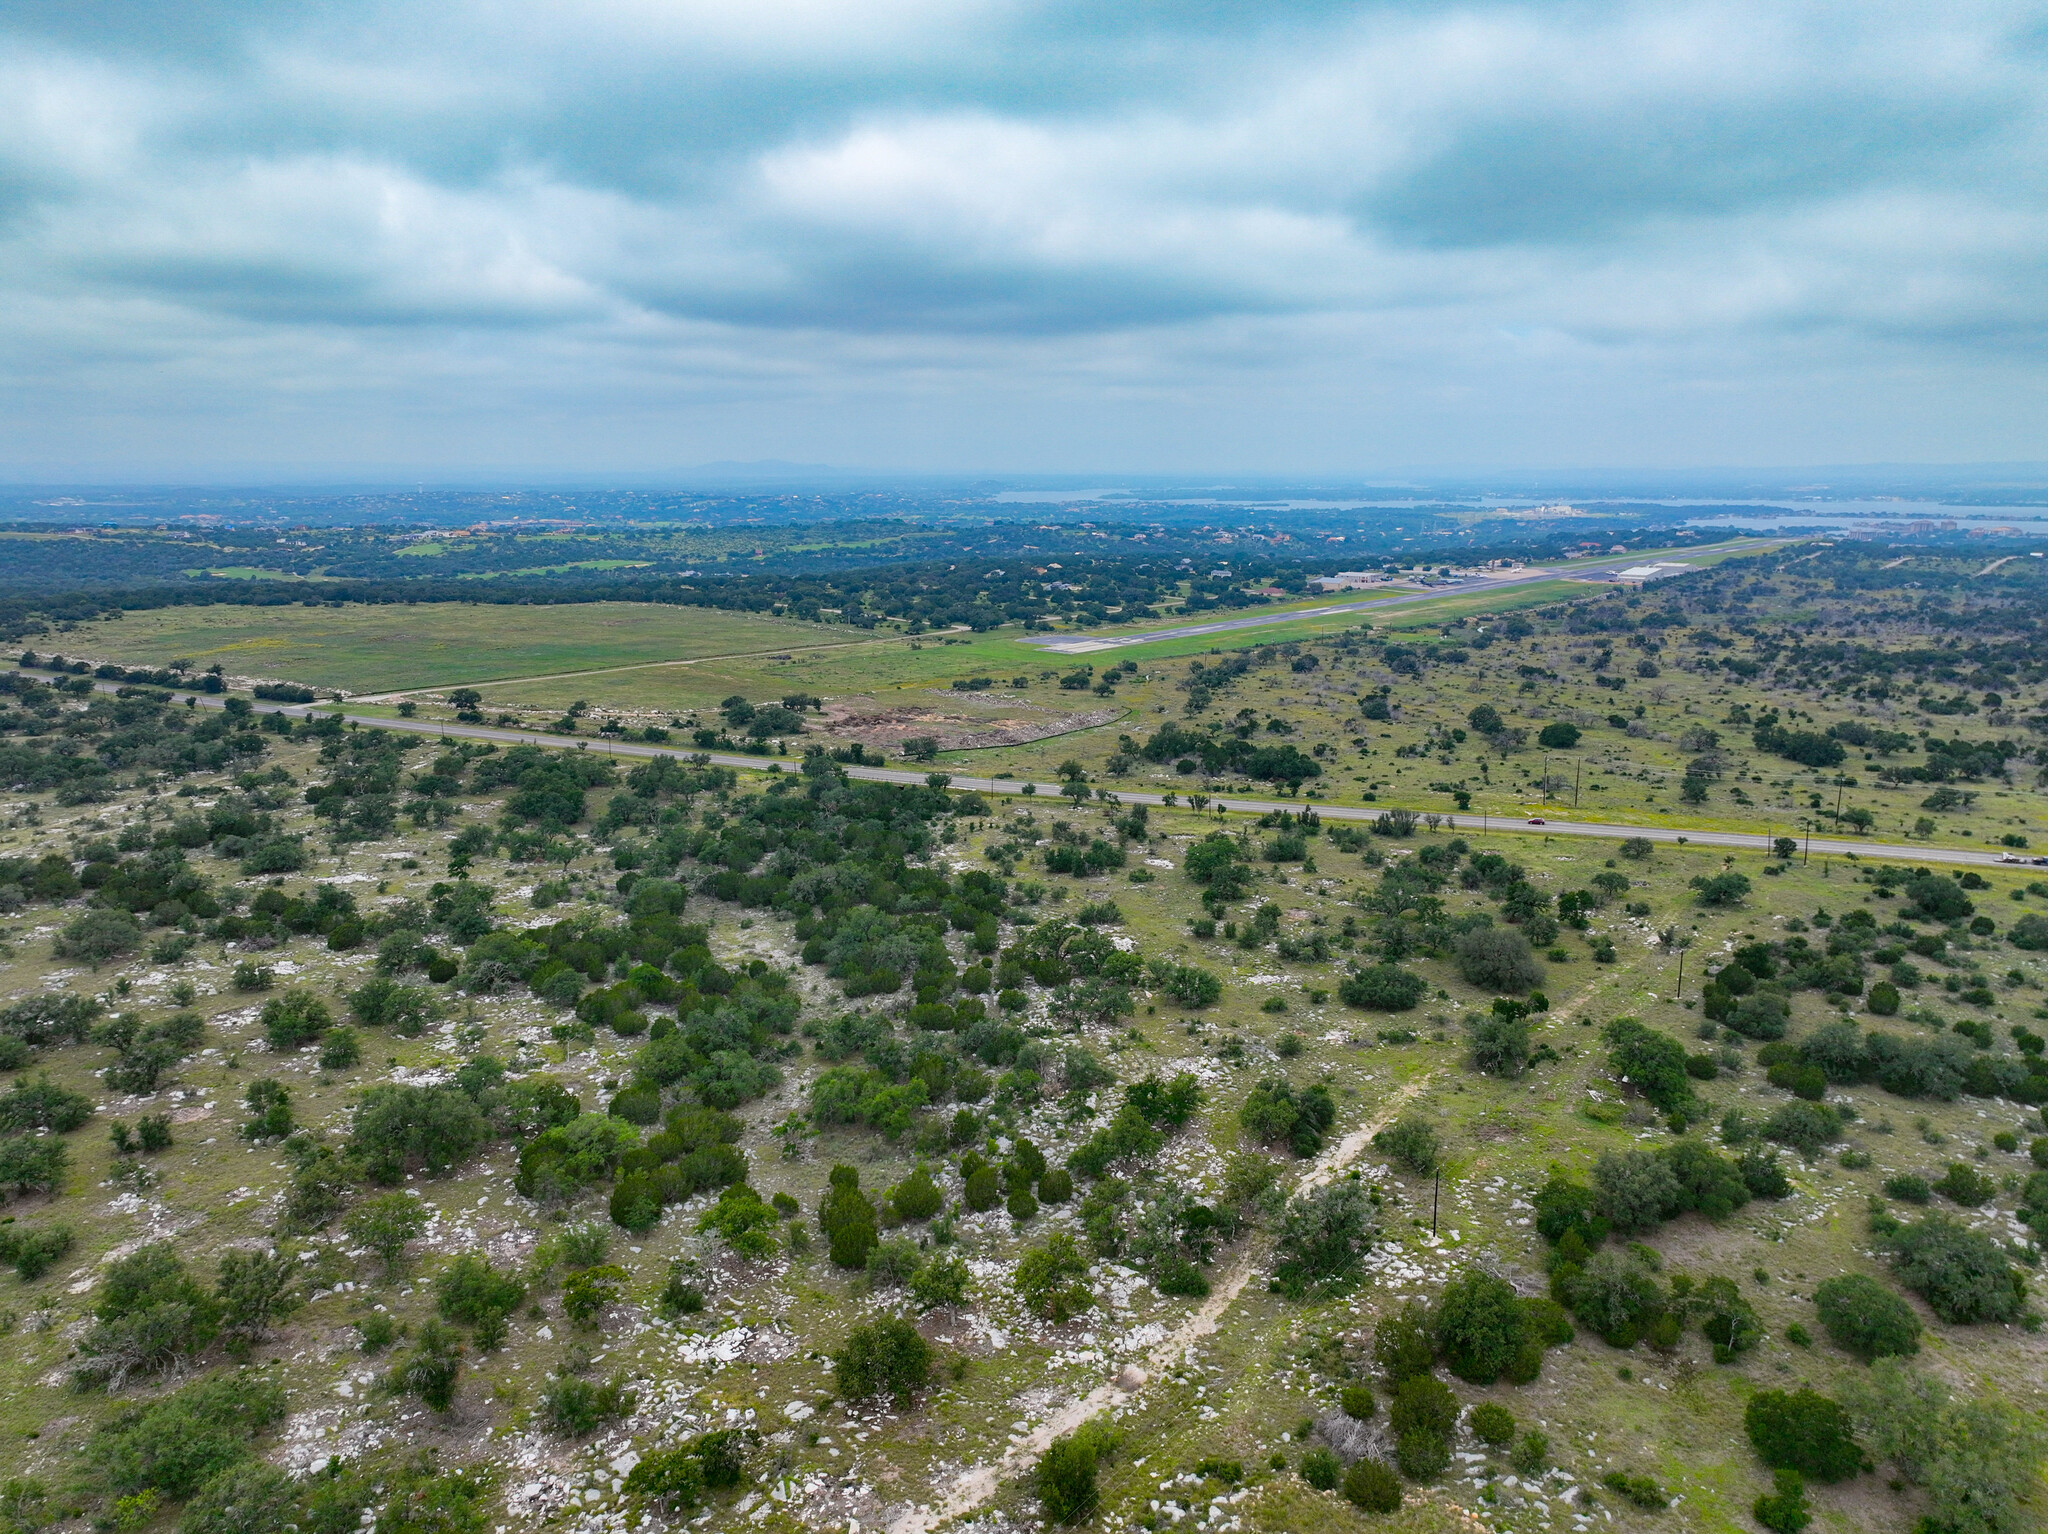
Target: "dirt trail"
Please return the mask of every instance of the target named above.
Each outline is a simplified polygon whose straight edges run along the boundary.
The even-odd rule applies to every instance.
[[[973,1511],[992,1497],[1004,1481],[1030,1469],[1058,1437],[1068,1434],[1098,1413],[1132,1401],[1145,1384],[1126,1392],[1110,1381],[1062,1408],[1011,1445],[999,1461],[962,1471],[936,1506],[910,1508],[888,1525],[888,1534],[923,1534]],[[1212,1334],[1251,1276],[1254,1256],[1248,1250],[1199,1307],[1146,1355],[1143,1367],[1147,1383],[1175,1363],[1189,1346]],[[1316,1159],[1297,1185],[1299,1193],[1327,1183],[1364,1152],[1373,1137],[1436,1077],[1433,1071],[1414,1079],[1383,1102],[1374,1116]]]

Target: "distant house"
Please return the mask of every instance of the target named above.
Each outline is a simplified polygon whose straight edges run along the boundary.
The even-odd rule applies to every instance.
[[[1340,572],[1330,576],[1311,578],[1306,585],[1314,591],[1325,593],[1362,589],[1380,584],[1384,578],[1377,572]]]

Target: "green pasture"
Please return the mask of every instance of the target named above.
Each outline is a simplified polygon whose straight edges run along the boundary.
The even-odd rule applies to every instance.
[[[159,609],[83,626],[60,636],[49,647],[86,658],[155,665],[182,658],[203,669],[217,662],[234,674],[251,674],[355,692],[452,687],[499,678],[641,664],[684,658],[808,645],[853,643],[853,631],[725,611],[631,603],[532,606],[491,604],[423,603],[326,607],[216,605]]]

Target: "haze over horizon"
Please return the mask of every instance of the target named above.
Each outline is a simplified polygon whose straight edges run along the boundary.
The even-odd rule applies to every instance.
[[[466,4],[196,2],[179,9],[17,0],[0,21],[0,477],[11,483],[645,477],[771,459],[844,473],[1369,476],[1427,463],[1682,472],[1750,464],[2034,466],[2045,438],[2048,29],[2026,4],[1624,3],[1139,5],[1108,14],[1048,0],[533,4],[510,14]]]

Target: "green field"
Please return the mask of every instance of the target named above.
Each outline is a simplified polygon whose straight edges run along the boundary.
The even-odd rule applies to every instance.
[[[230,673],[277,678],[356,693],[455,686],[488,680],[819,644],[849,644],[858,637],[848,630],[715,610],[623,603],[535,606],[426,603],[327,607],[241,607],[167,608],[83,626],[61,636],[58,648],[86,658],[155,665],[182,658],[202,669],[218,662]]]

